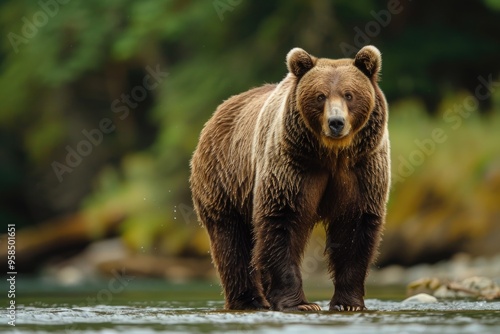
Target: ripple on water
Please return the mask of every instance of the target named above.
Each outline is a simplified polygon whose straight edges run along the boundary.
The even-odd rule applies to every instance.
[[[189,303],[171,302],[133,302],[128,305],[101,305],[84,307],[63,305],[42,305],[38,304],[22,305],[18,308],[16,330],[20,333],[64,332],[71,325],[71,332],[90,333],[90,332],[115,333],[126,331],[137,333],[145,333],[163,331],[171,332],[238,333],[246,332],[287,333],[305,333],[312,330],[317,334],[335,329],[341,333],[357,333],[361,332],[380,333],[477,333],[496,333],[500,315],[500,302],[453,301],[428,304],[403,304],[399,302],[383,301],[371,299],[366,301],[367,307],[373,311],[358,313],[334,313],[326,311],[314,313],[286,312],[246,312],[222,310],[223,303],[219,301],[206,302],[202,307],[190,307]],[[325,311],[328,307],[328,301],[318,303]],[[0,330],[9,328],[1,324]]]

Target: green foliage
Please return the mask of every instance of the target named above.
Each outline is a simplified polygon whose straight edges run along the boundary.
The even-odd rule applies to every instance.
[[[490,8],[494,10],[500,10],[500,1],[498,0],[483,0],[484,3]]]
[[[396,262],[407,264],[422,261],[433,261],[439,259],[440,254],[449,254],[454,251],[468,252],[476,255],[494,253],[498,251],[497,242],[487,236],[498,228],[498,204],[500,200],[500,151],[498,144],[500,140],[500,110],[496,105],[487,116],[481,116],[477,108],[466,108],[466,101],[470,101],[474,97],[463,91],[450,94],[444,98],[440,104],[437,117],[430,117],[419,100],[406,100],[392,104],[389,128],[391,139],[392,173],[392,188],[388,209],[387,226],[380,261],[385,264]],[[500,91],[495,91],[495,101],[500,95]],[[449,115],[460,117],[460,123]],[[405,254],[397,250],[405,246]],[[439,131],[439,136],[432,135],[435,131]]]

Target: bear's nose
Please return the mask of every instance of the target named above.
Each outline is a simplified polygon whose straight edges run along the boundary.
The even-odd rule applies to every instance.
[[[338,135],[343,129],[345,124],[345,120],[343,117],[337,116],[332,117],[328,118],[328,122],[330,130],[334,133],[332,134]]]

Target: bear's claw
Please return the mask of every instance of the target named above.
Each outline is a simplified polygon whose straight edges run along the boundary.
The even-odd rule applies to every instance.
[[[321,311],[321,307],[318,305],[314,303],[304,303],[293,307],[289,307],[284,309],[283,311],[304,311],[308,312]]]
[[[368,309],[364,306],[359,306],[341,305],[333,305],[330,309],[331,311],[344,312],[342,311],[353,312],[364,311]]]
[[[321,311],[321,307],[318,305],[314,303],[308,303],[306,304],[302,304],[297,306],[298,310],[301,311]]]

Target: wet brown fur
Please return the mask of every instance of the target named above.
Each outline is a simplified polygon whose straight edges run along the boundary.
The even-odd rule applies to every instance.
[[[381,64],[380,52],[371,45],[360,50],[354,59],[318,59],[297,48],[291,50],[287,57],[288,74],[278,85],[265,85],[230,98],[221,104],[204,128],[191,162],[191,187],[196,213],[209,234],[213,261],[220,275],[228,309],[319,310],[318,305],[307,302],[302,287],[300,264],[307,241],[315,224],[322,221],[327,229],[326,253],[335,288],[330,305],[331,310],[364,310],[364,284],[368,267],[375,255],[384,221],[389,184],[389,145],[387,129],[387,104],[377,82]],[[340,139],[328,133],[326,116],[335,107],[346,116],[346,135]],[[320,102],[318,94],[324,94],[326,99]]]

